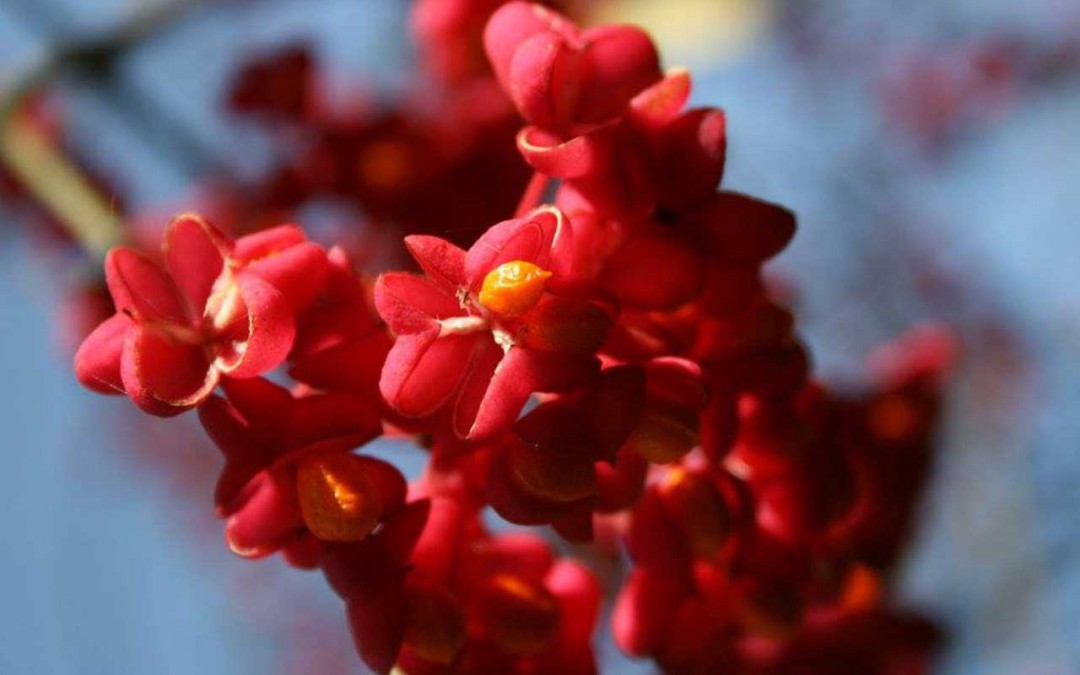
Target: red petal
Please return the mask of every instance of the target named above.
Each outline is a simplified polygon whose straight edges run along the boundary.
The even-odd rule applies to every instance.
[[[473,440],[486,437],[510,426],[514,422],[532,393],[568,391],[584,384],[597,373],[598,361],[590,355],[569,355],[512,347],[504,356],[500,347],[493,343],[477,359],[476,364],[463,385],[461,395],[455,407],[454,421],[456,433],[461,437]]]
[[[358,651],[365,664],[377,673],[389,673],[393,668],[404,639],[406,617],[405,594],[400,586],[394,585],[383,589],[372,596],[350,600],[347,604],[347,610],[350,628]]]
[[[670,70],[663,79],[634,97],[630,103],[630,113],[634,122],[647,128],[654,129],[676,118],[685,105],[690,96],[692,85],[689,71],[682,67]]]
[[[424,500],[410,502],[390,519],[383,523],[379,535],[380,546],[394,559],[403,564],[413,549],[422,533],[431,511],[431,500]]]
[[[557,504],[543,501],[525,494],[511,475],[512,470],[507,467],[503,461],[499,461],[492,469],[488,477],[485,493],[489,504],[500,517],[509,522],[520,525],[538,525],[549,524],[569,510],[577,507],[580,502],[565,504]]]
[[[429,277],[441,285],[451,288],[465,286],[465,251],[450,242],[437,237],[424,235],[411,235],[404,238],[405,246],[424,272]]]
[[[679,582],[662,573],[655,573],[648,570],[636,569],[627,580],[615,604],[612,619],[612,628],[616,644],[624,651],[633,656],[644,656],[656,653],[666,642],[669,630],[685,591]]]
[[[361,599],[376,594],[379,588],[394,587],[401,589],[403,576],[407,571],[407,559],[423,529],[429,514],[431,505],[429,499],[411,502],[384,521],[376,532],[362,541],[345,544],[331,543],[324,545],[320,562],[327,581],[336,594],[346,599]]]
[[[517,136],[517,146],[526,161],[536,170],[550,177],[573,180],[582,178],[606,167],[609,160],[610,147],[604,142],[610,139],[610,135],[593,133],[574,137],[566,141],[535,126],[529,126],[522,129]]]
[[[227,522],[225,534],[227,543],[233,552],[243,557],[256,558],[268,555],[277,550],[291,538],[296,536],[303,524],[302,518],[294,494],[283,481],[275,480],[268,472],[259,475],[247,501]]]
[[[509,94],[524,118],[531,123],[546,129],[564,129],[572,123],[581,85],[583,53],[573,48],[561,35],[546,30],[531,37],[518,46],[511,61],[509,73]]]
[[[550,294],[541,298],[539,302],[521,318],[523,325],[516,338],[516,343],[521,346],[543,351],[552,351],[573,354],[592,354],[602,347],[606,341],[613,323],[613,308],[603,306],[599,303],[574,297],[558,296]]]
[[[471,548],[475,558],[462,571],[474,582],[492,577],[497,574],[508,574],[519,578],[526,583],[533,585],[541,585],[555,561],[551,548],[543,538],[533,534],[522,532],[511,532],[486,541],[478,542]]]
[[[637,565],[655,570],[666,576],[673,577],[685,574],[689,563],[689,554],[683,536],[667,514],[660,496],[654,487],[650,487],[634,509],[630,528],[626,540],[628,552]]]
[[[380,520],[398,512],[404,507],[407,493],[407,486],[405,478],[397,468],[386,462],[370,456],[356,456],[356,463],[364,468],[365,476],[369,484],[378,496],[378,501],[380,505]]]
[[[410,556],[410,561],[414,566],[414,573],[428,581],[440,584],[449,582],[457,557],[459,541],[464,531],[466,521],[462,508],[454,500],[437,497],[431,500],[431,510],[423,531]]]
[[[574,642],[588,644],[598,617],[599,608],[603,595],[602,590],[596,578],[586,566],[576,561],[563,559],[555,563],[547,575],[545,585],[550,592],[558,598],[562,607],[562,619],[561,632],[575,638]]]
[[[622,243],[625,233],[621,223],[601,217],[586,206],[577,206],[580,210],[566,210],[573,225],[573,252],[570,272],[564,281],[568,284],[586,285],[599,277],[608,258]],[[560,189],[559,196],[574,195],[573,191]]]
[[[74,367],[77,378],[82,385],[96,392],[106,394],[124,394],[124,389],[121,376],[121,359],[126,334],[132,323],[129,317],[121,313],[117,313],[99,325],[82,343],[75,356]]]
[[[444,287],[423,277],[400,272],[389,272],[379,276],[374,289],[375,308],[396,335],[410,335],[431,329],[439,320],[464,315],[463,311],[456,297]]]
[[[293,311],[298,311],[308,306],[319,292],[323,289],[329,270],[326,252],[322,247],[310,242],[305,242],[258,259],[250,263],[244,268],[243,273],[256,275],[280,291],[285,297]]]
[[[478,339],[488,339],[488,334],[450,335],[439,339],[437,329],[423,334],[402,336],[398,338],[388,355],[382,371],[379,386],[384,398],[399,414],[408,417],[422,417],[432,414],[447,401],[457,388],[467,370]]]
[[[708,398],[704,383],[704,374],[700,366],[694,361],[676,357],[662,357],[650,361],[646,366],[648,399],[652,401],[668,403],[697,412],[705,408]]]
[[[563,446],[534,444],[528,442],[511,444],[505,462],[517,487],[521,493],[536,500],[558,504],[576,502],[595,495],[597,489],[595,468],[591,457],[592,447],[580,448],[576,438]]]
[[[162,267],[148,257],[129,248],[115,247],[108,254],[105,261],[105,270],[107,283],[118,312],[130,313],[136,321],[162,321],[185,325],[190,322],[187,305],[176,285]]]
[[[498,9],[489,20],[484,33],[484,46],[489,59],[504,90],[510,91],[510,65],[518,47],[531,37],[543,31],[552,30],[570,39],[577,34],[577,28],[566,18],[548,9],[526,2],[509,2]]]
[[[298,381],[323,391],[346,391],[364,395],[378,395],[377,385],[384,362],[393,342],[385,332],[379,331],[363,339],[354,340],[321,350],[296,362],[289,370],[289,375]]]
[[[580,123],[598,123],[620,115],[633,97],[662,78],[657,50],[648,33],[637,27],[622,25],[607,25],[588,30],[581,37],[587,43],[585,71],[588,77],[582,84],[581,95],[575,111],[575,120]]]
[[[613,466],[605,462],[598,462],[595,466],[597,478],[598,510],[606,513],[624,510],[634,505],[638,501],[643,491],[649,463],[630,447],[619,449]]]
[[[503,264],[514,261],[524,261],[552,271],[552,249],[569,245],[569,224],[561,212],[552,207],[538,210],[524,218],[504,221],[493,226],[470,248],[466,256],[466,275],[471,289],[479,288],[488,272]]]
[[[571,542],[590,542],[594,539],[593,520],[593,511],[590,504],[584,503],[558,517],[552,521],[552,526],[556,533]]]
[[[322,546],[321,541],[308,532],[300,533],[298,539],[285,546],[282,550],[283,557],[290,566],[303,570],[314,570],[318,568]]]
[[[774,256],[785,248],[795,234],[796,223],[794,214],[782,207],[744,195],[732,192],[722,192],[689,217],[690,222],[700,230],[710,253],[728,260],[754,262],[763,261]]]
[[[668,309],[686,303],[702,290],[703,272],[700,257],[693,251],[659,229],[648,229],[640,232],[626,241],[608,260],[603,280],[605,286],[621,300],[629,304],[650,309]]]
[[[220,518],[230,516],[242,506],[239,499],[244,489],[258,473],[269,466],[273,458],[272,450],[254,439],[250,429],[233,406],[220,397],[212,396],[197,409],[201,424],[217,447],[222,451],[226,462],[217,481],[214,495],[215,511]]]
[[[290,410],[294,402],[292,394],[283,387],[263,378],[249,378],[244,380],[234,379],[224,379],[221,384],[230,404],[234,406],[248,425],[259,430],[260,435],[275,439],[284,434]]]
[[[218,357],[215,366],[225,374],[237,378],[249,378],[266,373],[278,367],[289,355],[295,336],[295,323],[293,314],[282,294],[266,282],[253,275],[240,275],[236,280],[247,309],[249,330],[246,341],[238,348],[239,358],[233,360],[224,355]]]
[[[189,303],[192,316],[201,316],[215,283],[225,266],[225,261],[231,244],[224,234],[200,216],[193,214],[185,214],[175,218],[169,225],[164,234],[163,251],[169,271]]]
[[[611,457],[625,441],[640,420],[645,403],[645,378],[640,368],[629,366],[621,366],[606,369],[602,372],[595,388],[591,389],[583,401],[583,407],[588,413],[588,422],[598,445],[597,452],[599,457]]]
[[[561,187],[559,199],[560,203],[566,202],[576,192],[575,200],[610,218],[638,218],[647,217],[656,210],[656,191],[653,178],[649,175],[643,152],[635,139],[629,138],[622,126],[609,125],[590,133],[595,136],[610,136],[613,143],[604,163],[604,170],[594,172]]]
[[[691,111],[679,117],[651,138],[651,165],[653,178],[665,204],[671,207],[712,195],[721,181],[725,167],[727,140],[726,133],[726,119],[723,111],[712,109],[701,109]]]
[[[760,295],[762,288],[760,263],[743,263],[730,266],[713,266],[707,271],[704,295],[702,305],[706,312],[714,316],[726,317],[744,311],[751,300]]]
[[[503,349],[494,342],[486,342],[479,348],[480,352],[474,357],[472,367],[466,375],[457,401],[454,406],[453,421],[456,434],[461,438],[476,439],[483,435],[477,431],[478,419],[483,411],[485,418],[485,431],[496,431],[512,424],[528,398],[528,393],[521,391],[516,387],[500,396],[492,391],[492,381],[504,357]]]
[[[212,392],[218,383],[218,373],[209,363],[202,347],[179,344],[162,337],[152,330],[134,325],[127,333],[121,361],[121,372],[124,388],[135,403],[147,413],[162,416],[176,415],[203,402]]]
[[[307,241],[304,231],[296,225],[281,225],[244,236],[236,240],[232,255],[238,260],[246,263],[250,263],[301,244]]]
[[[320,394],[294,400],[290,411],[289,426],[282,444],[286,447],[299,448],[318,442],[337,439],[348,439],[350,445],[358,446],[379,435],[381,431],[380,409],[369,401],[345,394]]]

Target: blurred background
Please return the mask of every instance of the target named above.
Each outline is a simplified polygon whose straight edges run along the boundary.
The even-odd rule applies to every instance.
[[[936,671],[948,674],[1080,674],[1080,202],[1080,4],[1070,0],[600,0],[571,5],[585,23],[616,20],[641,24],[654,33],[668,66],[687,65],[695,74],[694,102],[724,107],[730,124],[727,187],[783,203],[798,212],[800,233],[772,269],[789,290],[822,378],[857,388],[864,358],[874,347],[917,323],[936,320],[957,330],[965,355],[951,380],[937,466],[900,584],[900,603],[936,618],[951,636]],[[243,564],[224,547],[210,497],[220,457],[188,417],[166,422],[137,416],[127,402],[93,396],[76,386],[69,360],[95,305],[92,287],[101,251],[115,236],[101,221],[152,233],[175,211],[194,208],[250,220],[286,210],[328,240],[351,238],[378,252],[378,212],[332,196],[293,198],[288,165],[307,148],[286,129],[253,117],[251,100],[288,94],[245,93],[242,73],[267,60],[287,72],[313,72],[329,108],[378,124],[413,94],[417,56],[408,34],[406,0],[0,0],[0,69],[4,170],[0,171],[0,374],[0,418],[6,450],[0,485],[7,521],[0,557],[0,674],[239,674],[360,672],[338,603],[320,577],[284,568],[276,559]],[[603,673],[649,673],[649,666],[624,659],[601,637]],[[81,225],[81,251],[57,223]],[[247,203],[261,199],[275,206],[253,216]]]

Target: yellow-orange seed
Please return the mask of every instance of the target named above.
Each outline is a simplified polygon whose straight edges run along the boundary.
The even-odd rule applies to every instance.
[[[718,553],[731,534],[733,527],[733,517],[715,486],[703,476],[678,467],[670,471],[659,486],[665,509],[684,533],[693,553],[699,557],[711,559]]]
[[[540,298],[552,273],[530,262],[518,260],[500,265],[487,274],[484,278],[479,296],[480,303],[491,311],[504,316],[513,316],[521,314],[533,307]]]
[[[671,409],[658,405],[651,405],[646,407],[640,421],[626,443],[643,457],[653,463],[664,464],[674,462],[689,453],[700,441],[699,425],[696,415],[691,412]]]
[[[868,611],[878,606],[882,598],[882,585],[880,575],[865,564],[860,563],[853,566],[846,580],[842,594],[841,603],[845,609],[853,611]]]
[[[320,540],[347,542],[362,540],[377,526],[380,509],[376,495],[365,475],[363,466],[350,455],[343,454],[309,459],[299,465],[297,476],[297,493],[303,519],[309,530]]]
[[[537,654],[551,645],[558,633],[561,614],[558,602],[545,588],[536,586],[508,574],[499,574],[494,576],[480,592],[476,602],[477,621],[482,631],[501,649],[517,656],[529,656]]]

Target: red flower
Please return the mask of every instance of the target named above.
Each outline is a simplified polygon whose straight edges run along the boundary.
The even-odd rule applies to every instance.
[[[488,436],[511,425],[532,392],[563,391],[582,385],[599,367],[594,352],[602,343],[612,319],[604,307],[573,289],[567,269],[570,229],[563,215],[554,208],[543,208],[524,218],[503,222],[489,229],[467,253],[445,241],[429,236],[406,237],[406,245],[428,276],[394,272],[382,274],[375,287],[375,307],[397,337],[383,370],[379,388],[395,411],[407,417],[425,417],[451,404],[453,428],[460,437],[473,439]]]
[[[592,675],[597,670],[590,645],[600,588],[584,566],[557,558],[546,542],[525,532],[494,536],[484,527],[489,508],[517,525],[549,525],[567,541],[591,540],[595,523],[614,564],[618,540],[631,563],[612,616],[618,646],[672,673],[924,670],[935,632],[887,609],[885,583],[911,530],[916,501],[928,477],[941,374],[952,357],[952,342],[940,331],[919,331],[876,357],[877,387],[863,398],[841,398],[813,380],[793,316],[768,294],[760,270],[795,234],[795,217],[783,207],[719,188],[725,165],[727,119],[718,108],[686,109],[692,81],[684,69],[662,75],[654,43],[636,27],[610,26],[584,30],[544,7],[497,0],[422,0],[413,7],[422,60],[439,85],[392,111],[315,109],[310,58],[298,51],[256,65],[242,78],[233,103],[294,124],[294,156],[258,187],[251,216],[323,195],[364,207],[368,231],[442,232],[467,240],[512,208],[527,164],[536,171],[513,218],[488,229],[468,251],[433,235],[404,237],[423,274],[388,272],[372,285],[354,273],[342,248],[325,253],[294,226],[278,227],[233,241],[198,217],[184,215],[169,225],[162,261],[119,247],[106,260],[108,288],[118,311],[87,338],[75,360],[79,379],[97,391],[128,394],[141,408],[163,416],[199,406],[199,419],[226,459],[214,498],[231,549],[248,558],[279,552],[295,567],[320,568],[344,604],[359,655],[376,672]],[[410,437],[430,455],[421,479],[411,486],[391,464],[352,451],[381,433]],[[292,390],[259,377],[286,362]],[[513,143],[514,113],[499,86],[528,121]],[[554,180],[556,205],[533,210]],[[478,26],[491,13],[481,47]],[[495,78],[484,77],[486,49]],[[518,419],[536,393],[540,403]]]
[[[378,436],[381,430],[379,411],[364,400],[336,393],[297,398],[281,387],[260,378],[226,381],[224,387],[229,398],[211,397],[199,410],[200,421],[227,459],[215,492],[216,509],[220,517],[227,517],[226,538],[233,552],[246,557],[262,557],[285,547],[301,546],[307,533],[322,541],[354,541],[362,539],[382,520],[404,504],[405,482],[398,470],[376,459],[350,454],[350,450]]]
[[[513,425],[512,432],[491,442],[492,463],[487,486],[487,496],[493,508],[506,520],[519,524],[552,524],[559,533],[571,540],[590,540],[592,535],[592,513],[594,509],[615,510],[629,505],[615,503],[626,493],[635,498],[644,481],[644,468],[632,453],[618,453],[641,417],[645,401],[645,377],[637,367],[617,367],[604,370],[593,386],[583,392],[556,397],[541,404]]]
[[[634,26],[613,25],[581,30],[568,19],[544,7],[524,2],[510,2],[496,11],[487,25],[484,37],[485,47],[499,81],[527,121],[541,128],[573,134],[575,128],[603,123],[620,114],[631,98],[661,78],[658,53],[648,34]]]
[[[235,77],[228,95],[228,106],[237,113],[260,115],[277,121],[300,122],[312,111],[314,84],[314,61],[309,46],[301,44],[293,44],[255,59],[245,65]]]
[[[176,218],[166,231],[163,249],[164,266],[144,254],[125,247],[114,248],[105,259],[106,279],[117,313],[87,337],[75,357],[75,373],[85,386],[101,393],[126,393],[143,411],[162,416],[176,415],[206,400],[223,377],[247,378],[265,373],[281,365],[291,348],[295,332],[294,312],[310,301],[325,275],[325,255],[321,248],[307,242],[299,228],[285,226],[245,237],[235,242],[198,216],[186,215]]]
[[[322,291],[309,307],[297,316],[297,335],[290,358],[289,375],[296,380],[317,390],[349,393],[368,401],[372,409],[384,408],[385,404],[378,390],[379,374],[393,340],[374,310],[371,300],[371,284],[354,273],[348,258],[341,248],[333,247],[328,254],[329,272]]]

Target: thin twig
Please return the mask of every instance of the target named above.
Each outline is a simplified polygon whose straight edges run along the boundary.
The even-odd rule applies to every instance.
[[[74,41],[49,52],[20,72],[0,95],[0,160],[34,198],[49,210],[89,254],[100,257],[114,244],[123,239],[123,222],[112,208],[111,201],[92,184],[78,167],[29,121],[21,119],[16,113],[27,96],[65,72],[82,70],[100,72],[114,62],[117,56],[159,32],[178,19],[202,0],[162,0],[154,4],[137,6],[125,20],[113,29],[97,36]]]

